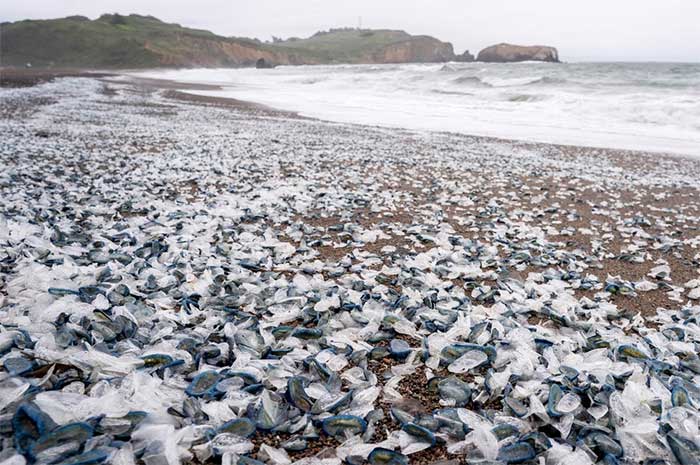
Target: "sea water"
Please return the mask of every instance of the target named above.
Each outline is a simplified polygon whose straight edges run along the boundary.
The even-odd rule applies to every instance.
[[[218,84],[223,90],[187,91],[203,95],[228,97],[255,102],[306,116],[341,122],[434,131],[445,131],[530,141],[686,154],[700,156],[700,64],[666,63],[582,63],[556,64],[527,62],[514,64],[459,63],[433,64],[303,66],[268,69],[193,69],[144,72],[139,75],[194,83]]]

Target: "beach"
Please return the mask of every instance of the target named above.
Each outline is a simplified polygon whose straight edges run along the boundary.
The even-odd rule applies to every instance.
[[[186,463],[204,463],[244,455],[271,463],[361,463],[375,447],[403,450],[413,464],[457,464],[469,459],[497,460],[508,442],[493,432],[483,437],[466,430],[453,434],[446,423],[432,430],[425,418],[438,413],[495,427],[510,421],[519,429],[564,438],[588,421],[606,429],[632,461],[656,458],[674,460],[672,440],[653,429],[635,430],[631,424],[672,424],[679,435],[696,433],[672,412],[698,419],[697,348],[700,341],[700,159],[689,156],[560,145],[323,121],[256,103],[188,92],[192,86],[159,80],[106,76],[68,76],[35,86],[0,90],[0,245],[0,322],[7,331],[22,329],[36,342],[14,355],[37,361],[23,375],[42,385],[36,403],[67,423],[98,415],[115,418],[138,409],[153,417],[131,440],[131,450],[153,451],[155,441]],[[284,405],[285,414],[243,439],[211,440],[204,426],[216,429],[234,418],[259,418],[260,402]],[[230,370],[251,370],[254,381],[233,382],[216,396],[191,395],[193,379],[209,370],[230,381]],[[580,398],[570,412],[538,411],[535,398],[547,407],[554,383]],[[363,418],[361,434],[332,434],[324,421],[333,414]],[[564,440],[538,454],[579,454],[581,463],[593,463],[605,455],[594,445],[573,450]],[[634,387],[614,392],[622,399],[592,413],[615,375]],[[144,371],[143,356],[165,353],[183,363]],[[139,328],[129,337],[112,325],[119,315]],[[290,378],[305,377],[300,400],[290,395]],[[678,406],[671,393],[680,384],[693,400]],[[469,393],[464,400],[434,380],[448,380]],[[62,395],[69,395],[75,410],[50,407]],[[96,287],[91,297],[48,289],[73,289]],[[432,439],[418,438],[406,423],[422,425]],[[657,399],[661,410],[623,408],[618,405],[652,404]],[[72,327],[72,341],[63,345],[55,335]],[[672,368],[649,369],[651,358]],[[521,414],[506,400],[513,398],[527,411]],[[14,399],[8,398],[2,414],[11,414]],[[16,377],[13,393],[27,384]],[[113,295],[122,283],[131,291]],[[105,395],[115,404],[99,405]],[[458,356],[447,357],[453,344]],[[183,341],[199,341],[188,349]]]
[[[212,97],[226,97],[265,104],[273,108],[296,112],[304,116],[331,121],[421,131],[456,133],[544,143],[652,152],[699,155],[700,151],[699,121],[700,117],[700,65],[689,63],[452,63],[361,64],[360,65],[284,66],[272,69],[175,69],[132,72],[131,76],[171,80],[200,86],[189,93]]]

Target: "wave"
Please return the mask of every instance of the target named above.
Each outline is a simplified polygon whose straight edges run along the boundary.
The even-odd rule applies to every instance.
[[[522,102],[532,102],[545,100],[547,97],[543,95],[533,94],[511,94],[507,96],[507,101],[517,103]]]
[[[440,130],[572,143],[591,143],[598,145],[700,154],[700,65],[664,64],[566,64],[557,67],[533,64],[515,66],[495,64],[451,63],[447,64],[371,65],[284,67],[268,74],[253,70],[182,70],[174,73],[191,82],[220,82],[230,97],[253,101],[310,116],[352,123],[390,125],[419,130]]]
[[[547,76],[538,76],[534,77],[505,78],[495,77],[484,79],[484,82],[494,87],[509,87],[532,86],[563,85],[568,83],[567,79]]]
[[[322,82],[327,81],[328,79],[324,77],[319,77],[315,78],[307,78],[298,80],[299,83],[303,85],[313,85]]]
[[[700,75],[700,65],[696,63],[692,64],[685,64],[674,66],[669,70],[670,73],[676,75],[687,75],[696,76]]]
[[[568,84],[569,80],[562,78],[558,78],[546,76],[534,80],[526,84],[527,85],[535,86],[536,85],[561,85]]]
[[[455,66],[448,64],[444,64],[439,70],[439,72],[448,72],[453,73],[458,71],[458,70]]]
[[[437,94],[447,95],[466,96],[472,96],[476,95],[474,93],[455,91],[451,91],[439,89],[431,89],[431,92]]]
[[[532,86],[561,86],[571,83],[567,79],[555,77],[545,76],[517,78],[485,77],[484,78],[473,75],[467,75],[458,77],[452,80],[452,83],[463,85],[473,85],[481,87],[509,87]]]
[[[469,75],[471,76],[464,76],[458,77],[452,80],[453,83],[458,84],[469,84],[476,85],[484,87],[492,87],[494,86],[486,82],[477,76]]]
[[[677,89],[696,88],[697,84],[697,81],[684,81],[676,82],[664,81],[642,80],[636,80],[631,82],[636,86],[657,88],[664,89]]]

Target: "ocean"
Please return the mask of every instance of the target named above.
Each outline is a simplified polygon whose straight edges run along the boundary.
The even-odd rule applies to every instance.
[[[301,66],[270,69],[191,69],[142,72],[137,75],[196,83],[218,84],[225,88],[219,91],[187,91],[203,95],[228,97],[255,102],[308,116],[332,121],[432,131],[444,131],[530,141],[684,154],[700,156],[700,64],[666,63],[586,63],[554,64],[529,62],[513,64],[459,63],[433,64]]]

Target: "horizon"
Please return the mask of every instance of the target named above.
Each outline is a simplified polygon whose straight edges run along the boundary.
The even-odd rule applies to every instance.
[[[595,8],[604,1],[595,0],[582,10],[579,5],[563,8],[551,0],[533,0],[524,5],[508,0],[495,6],[479,0],[468,8],[453,8],[450,0],[438,1],[426,16],[404,15],[406,9],[412,12],[428,3],[424,0],[417,0],[408,5],[391,0],[377,6],[362,0],[351,6],[315,0],[295,1],[269,0],[252,5],[224,4],[223,0],[204,0],[202,7],[194,8],[182,0],[175,0],[166,7],[150,2],[103,0],[87,5],[71,0],[58,5],[47,0],[39,0],[30,5],[12,0],[0,15],[0,22],[51,19],[80,15],[93,20],[103,14],[118,13],[124,15],[136,14],[155,17],[167,23],[178,23],[185,27],[208,30],[220,36],[252,38],[266,42],[275,37],[308,37],[321,30],[343,27],[370,29],[400,29],[415,35],[428,35],[452,44],[458,54],[468,50],[474,54],[487,46],[502,42],[526,45],[550,45],[558,48],[563,61],[574,63],[596,62],[663,63],[700,63],[700,33],[691,18],[700,17],[700,4],[686,4],[678,0],[671,0],[661,7],[653,2],[634,2],[623,0],[614,7]],[[617,47],[607,46],[613,41]]]

